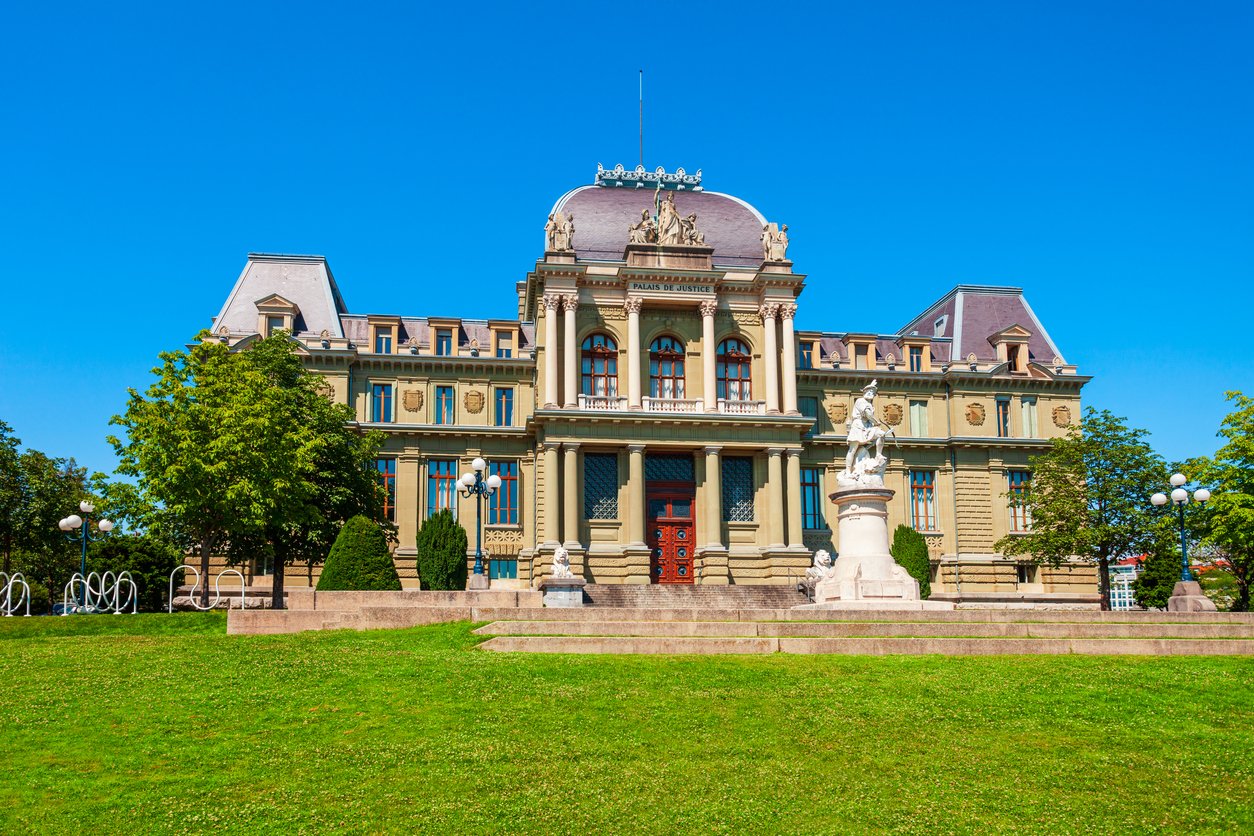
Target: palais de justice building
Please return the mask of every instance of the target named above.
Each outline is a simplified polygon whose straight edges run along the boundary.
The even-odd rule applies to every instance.
[[[950,289],[890,335],[860,331],[840,308],[802,314],[806,279],[787,258],[787,227],[770,222],[743,199],[703,189],[698,174],[598,169],[596,182],[561,195],[548,215],[543,254],[516,285],[517,318],[497,320],[350,312],[323,257],[252,254],[213,325],[214,334],[235,347],[281,328],[293,333],[310,368],[327,377],[337,399],[353,406],[359,426],[383,430],[388,438],[377,465],[399,533],[396,562],[406,586],[416,585],[415,534],[435,509],[452,508],[474,538],[475,500],[460,498],[456,482],[482,456],[503,486],[484,506],[483,535],[494,584],[528,586],[544,576],[560,543],[569,551],[573,572],[594,583],[783,584],[798,580],[818,548],[839,551],[828,498],[843,467],[849,409],[867,384],[877,380],[876,416],[895,431],[885,483],[895,491],[888,524],[908,523],[924,534],[933,560],[934,594],[1012,593],[1042,598],[1094,593],[1096,577],[1090,567],[1038,568],[996,554],[995,541],[1031,523],[1007,497],[1030,479],[1029,459],[1079,419],[1083,377],[1066,360],[1018,288],[963,285]],[[288,584],[300,584],[316,572],[293,566]],[[839,330],[801,330],[798,320]]]

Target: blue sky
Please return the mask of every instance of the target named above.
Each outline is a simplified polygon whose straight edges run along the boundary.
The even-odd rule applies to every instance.
[[[1226,389],[1254,390],[1246,329],[1254,303],[1254,3],[1047,3],[613,4],[473,5],[228,3],[76,6],[9,3],[0,15],[1,120],[0,259],[0,413],[27,445],[111,471],[107,418],[124,407],[127,386],[145,387],[159,351],[181,346],[216,314],[250,251],[326,254],[351,311],[512,317],[513,287],[541,252],[544,217],[557,195],[591,181],[596,165],[637,162],[637,70],[646,70],[645,164],[703,169],[707,187],[741,196],[790,228],[796,269],[809,275],[797,324],[806,329],[893,331],[957,282],[1019,285],[1069,360],[1094,377],[1084,399],[1151,430],[1154,445],[1170,459],[1214,452]]]

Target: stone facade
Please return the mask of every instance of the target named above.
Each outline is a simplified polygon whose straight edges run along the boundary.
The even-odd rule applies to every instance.
[[[1036,454],[1078,417],[1084,377],[1066,364],[1017,288],[958,286],[894,334],[798,330],[802,291],[806,277],[783,260],[764,261],[766,221],[747,203],[693,186],[686,175],[669,195],[685,222],[687,244],[628,244],[629,227],[654,206],[655,194],[602,182],[566,194],[552,216],[580,219],[571,246],[546,251],[516,286],[518,320],[350,315],[324,258],[253,254],[214,324],[215,337],[241,348],[276,327],[291,330],[309,367],[327,378],[335,398],[354,407],[359,425],[386,431],[379,477],[392,485],[391,511],[399,530],[397,565],[407,586],[415,585],[415,539],[428,510],[450,504],[474,540],[475,507],[449,486],[479,456],[508,475],[510,498],[484,507],[483,541],[499,586],[531,587],[548,574],[556,547],[566,547],[574,575],[595,583],[778,584],[796,582],[818,548],[839,551],[830,496],[844,460],[846,422],[863,384],[878,378],[877,415],[895,431],[888,473],[890,528],[904,521],[924,531],[934,563],[934,591],[944,594],[1095,594],[1091,568],[1035,569],[994,554],[994,542],[1025,523],[1012,514],[1006,496]],[[294,567],[288,584],[299,584],[317,574]]]

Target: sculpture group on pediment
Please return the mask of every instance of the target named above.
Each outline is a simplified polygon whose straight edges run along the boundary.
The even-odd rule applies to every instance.
[[[573,250],[574,221],[574,214],[564,215],[560,210],[549,215],[545,226],[546,240],[546,251],[557,252],[568,252]]]
[[[681,219],[682,235],[683,243],[687,245],[696,246],[704,246],[705,243],[704,236],[696,227],[697,214],[691,212],[689,215]]]
[[[788,225],[778,225],[773,222],[766,224],[763,228],[762,238],[763,254],[764,261],[785,262],[789,239],[787,233]]]
[[[668,192],[665,198],[658,203],[656,220],[647,208],[641,210],[641,217],[639,221],[630,225],[628,231],[628,243],[633,244],[647,244],[705,246],[704,234],[697,228],[697,213],[690,213],[686,216],[681,216],[675,204],[674,192]]]
[[[657,242],[661,245],[675,245],[684,243],[683,236],[683,222],[674,202],[674,192],[668,192],[666,198],[659,203],[657,225]]]
[[[649,244],[657,242],[657,227],[648,209],[642,209],[641,214],[641,220],[637,223],[630,225],[629,230],[629,244]]]

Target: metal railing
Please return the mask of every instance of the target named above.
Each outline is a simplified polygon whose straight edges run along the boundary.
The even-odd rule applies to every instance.
[[[21,572],[16,572],[11,575],[0,572],[0,611],[5,617],[13,615],[25,601],[25,616],[30,617],[30,589]],[[14,595],[15,590],[20,593],[15,600]]]
[[[206,606],[201,606],[197,601],[197,591],[200,587],[201,577],[199,570],[188,564],[181,564],[170,574],[168,612],[173,612],[174,590],[174,579],[180,570],[190,570],[195,576],[195,581],[189,594],[190,603],[197,610],[206,611],[216,608],[222,599],[222,592],[220,588],[220,581],[224,575],[234,575],[240,579],[240,609],[244,610],[246,603],[246,585],[244,577],[237,569],[227,569],[214,576],[214,595],[212,601]]]

